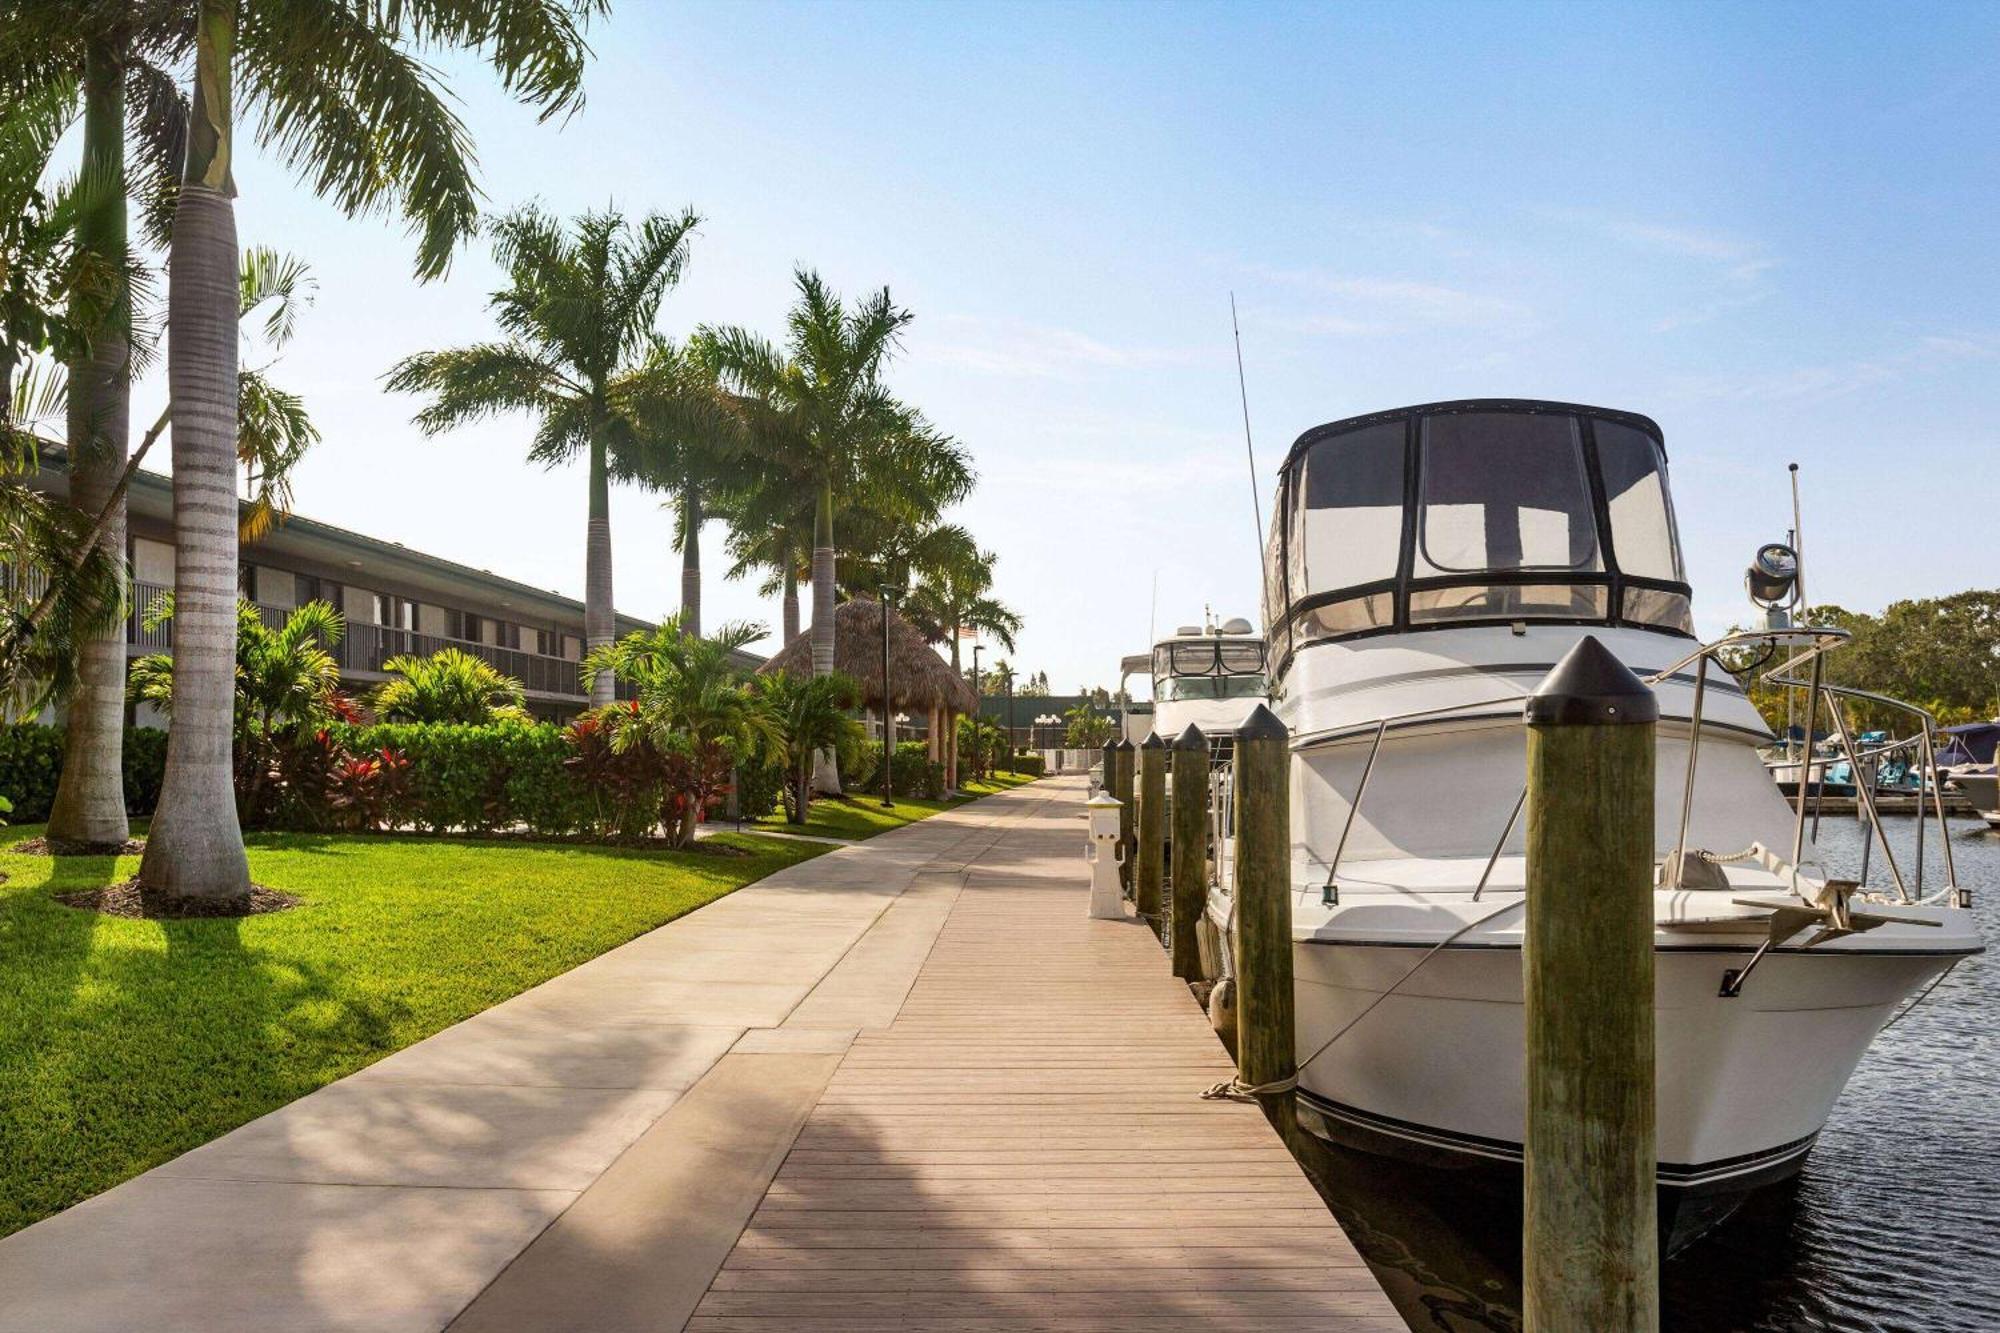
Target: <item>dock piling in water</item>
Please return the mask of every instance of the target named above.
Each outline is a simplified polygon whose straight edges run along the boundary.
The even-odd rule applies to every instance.
[[[1528,1333],[1589,1329],[1610,1333],[1657,1329],[1659,1320],[1655,1159],[1653,876],[1655,727],[1659,708],[1651,691],[1594,637],[1586,635],[1549,674],[1527,702],[1526,917],[1523,955],[1527,1090],[1523,1246],[1523,1312]]]
[[[1238,1023],[1237,1063],[1241,1083],[1253,1091],[1289,1141],[1294,1131],[1292,1083],[1296,1073],[1295,1006],[1293,986],[1289,790],[1291,756],[1287,728],[1261,703],[1238,732],[1235,744],[1235,940]]]
[[[1138,750],[1137,862],[1135,868],[1135,904],[1137,912],[1157,932],[1161,926],[1166,846],[1166,774],[1167,742],[1156,732],[1147,737]]]
[[[1191,723],[1172,744],[1171,851],[1168,917],[1170,958],[1173,975],[1188,982],[1201,979],[1197,928],[1207,905],[1207,824],[1209,801],[1209,747],[1199,728]]]
[[[1127,896],[1132,897],[1134,882],[1134,854],[1136,850],[1134,811],[1135,764],[1136,750],[1129,738],[1121,738],[1110,747],[1112,766],[1106,779],[1113,797],[1121,803],[1120,823],[1121,843],[1126,852],[1120,867],[1121,882]]]

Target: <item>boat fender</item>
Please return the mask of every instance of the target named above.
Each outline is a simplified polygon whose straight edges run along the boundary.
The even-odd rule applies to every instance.
[[[1233,1052],[1237,1035],[1236,982],[1234,977],[1226,975],[1218,980],[1211,989],[1207,1004],[1208,1016],[1213,1029],[1227,1047]]]

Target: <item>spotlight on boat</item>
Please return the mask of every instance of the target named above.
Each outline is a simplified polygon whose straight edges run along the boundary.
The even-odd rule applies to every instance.
[[[1746,573],[1746,584],[1749,597],[1758,606],[1768,611],[1789,607],[1794,598],[1798,577],[1798,557],[1793,548],[1781,543],[1769,543],[1760,547]]]

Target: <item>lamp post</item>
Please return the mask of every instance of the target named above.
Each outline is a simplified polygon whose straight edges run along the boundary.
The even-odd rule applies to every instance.
[[[892,793],[895,721],[893,711],[890,670],[890,618],[893,600],[905,591],[893,573],[885,569],[879,592],[882,621],[882,673],[883,683],[881,709],[883,742],[881,803],[884,809],[894,809]]]
[[[1006,705],[1007,773],[1012,777],[1016,772],[1013,682],[1014,670],[1010,662],[1004,674]]]

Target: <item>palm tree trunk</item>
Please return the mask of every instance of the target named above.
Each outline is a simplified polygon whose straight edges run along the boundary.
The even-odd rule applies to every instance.
[[[129,835],[122,776],[123,706],[127,665],[122,621],[80,644],[77,689],[67,704],[63,764],[46,831],[52,840],[96,845],[121,845]],[[123,500],[115,497],[128,450],[130,403],[129,301],[122,290],[93,333],[88,351],[69,366],[67,428],[70,506],[92,517],[110,507],[91,539],[123,567],[126,526]],[[79,251],[110,262],[122,289],[126,261],[127,203],[124,174],[124,73],[112,51],[94,41],[85,49],[83,170],[78,186],[84,202],[75,228]]]
[[[238,358],[238,255],[230,164],[230,74],[236,27],[235,0],[201,0],[197,31],[197,61],[187,171],[178,195],[169,260],[168,375],[172,414],[173,499],[176,535],[173,707],[163,785],[139,874],[144,884],[177,896],[239,898],[249,893],[248,868],[232,789],[232,754],[238,538],[235,452]]]
[[[782,624],[782,636],[781,647],[789,644],[797,638],[800,630],[800,605],[797,572],[789,561],[783,573],[783,592],[781,608]]]
[[[833,673],[835,658],[835,560],[831,484],[822,486],[815,511],[811,574],[813,611],[811,653],[812,672],[815,677]]]
[[[615,613],[613,597],[611,540],[608,507],[608,475],[606,447],[600,431],[592,436],[589,459],[589,493],[586,550],[586,577],[585,634],[588,653],[613,642],[615,635]],[[612,702],[615,697],[615,680],[609,670],[596,673],[591,686],[591,705],[596,708]]]
[[[685,634],[697,638],[702,636],[701,613],[701,582],[699,552],[699,532],[702,519],[702,510],[699,490],[691,480],[683,484],[680,504],[682,525],[681,628]]]
[[[833,539],[832,489],[830,483],[822,485],[815,511],[811,575],[813,606],[811,657],[813,676],[832,675],[835,659],[835,559]],[[834,750],[824,749],[815,758],[814,785],[820,792],[837,795],[842,791],[837,759]]]

